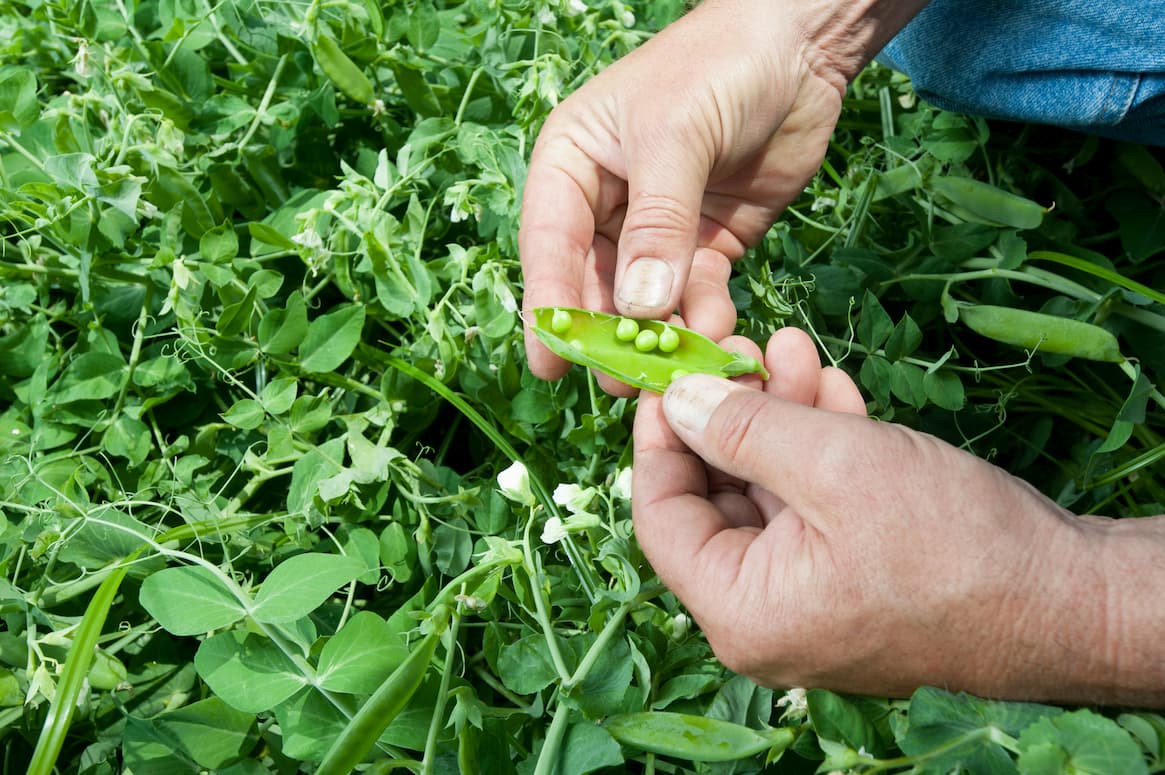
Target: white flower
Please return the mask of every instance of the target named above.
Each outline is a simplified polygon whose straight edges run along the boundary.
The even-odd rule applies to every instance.
[[[792,719],[798,720],[803,719],[807,716],[808,711],[807,702],[807,691],[803,688],[791,688],[781,698],[776,701],[776,706],[786,708],[780,718],[781,720]]]
[[[569,16],[576,16],[586,12],[588,8],[585,2],[581,0],[567,0],[565,7],[565,13]]]
[[[324,244],[320,235],[313,229],[309,229],[292,236],[291,241],[297,244],[310,249],[315,249],[322,248]]]
[[[550,517],[546,522],[541,535],[542,542],[548,544],[553,544],[559,542],[568,535],[568,531],[560,518],[556,517]]]
[[[529,506],[534,506],[535,499],[530,486],[529,475],[527,468],[521,461],[516,461],[506,469],[497,475],[498,488],[504,496],[513,501]]]
[[[618,471],[611,486],[611,493],[616,498],[624,500],[630,500],[632,489],[632,467],[626,467]]]
[[[556,21],[556,17],[550,9],[546,7],[544,7],[538,11],[537,18],[538,22],[545,27],[553,27]]]
[[[77,39],[78,48],[77,52],[72,61],[76,74],[81,77],[86,77],[92,73],[89,45],[88,41],[84,39]]]
[[[557,486],[553,494],[552,498],[555,503],[564,507],[573,514],[577,514],[586,510],[595,494],[595,490],[591,488],[585,488],[573,483],[562,483]]]
[[[622,23],[626,28],[630,28],[634,27],[636,20],[634,13],[629,9],[624,9],[621,15],[620,19]]]
[[[670,635],[675,640],[682,640],[687,634],[690,628],[691,620],[685,613],[677,613],[670,621]]]

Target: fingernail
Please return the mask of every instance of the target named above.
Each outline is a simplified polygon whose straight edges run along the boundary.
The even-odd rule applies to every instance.
[[[704,374],[692,374],[678,379],[669,386],[663,397],[663,407],[669,423],[680,426],[693,433],[702,433],[715,409],[720,405],[733,388],[732,383],[725,379]]]
[[[626,306],[647,309],[655,309],[667,303],[670,297],[675,275],[671,266],[667,261],[656,258],[645,257],[636,260],[626,269],[618,291],[618,297]]]

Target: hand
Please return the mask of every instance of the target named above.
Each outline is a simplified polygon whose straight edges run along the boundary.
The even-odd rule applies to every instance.
[[[551,305],[582,307],[638,317],[665,318],[678,308],[688,325],[718,340],[730,332],[736,319],[726,286],[731,261],[757,242],[818,168],[839,115],[843,93],[849,79],[922,4],[921,0],[825,0],[811,3],[776,0],[708,0],[576,91],[550,115],[534,148],[525,189],[519,244],[525,280],[524,308]],[[527,328],[527,350],[533,372],[545,378],[559,378],[569,366],[542,346]]]
[[[1000,469],[928,435],[866,418],[860,393],[843,371],[821,367],[811,340],[800,331],[784,328],[771,338],[765,361],[773,376],[762,388],[756,377],[733,382],[703,375],[682,377],[661,397],[643,394],[636,417],[633,510],[638,541],[661,579],[687,606],[725,665],[769,686],[817,686],[852,692],[905,697],[924,683],[1011,699],[1165,702],[1165,671],[1158,656],[1164,610],[1158,595],[1143,592],[1149,573],[1159,578],[1165,535],[1161,521],[1077,518]],[[1155,534],[1134,536],[1121,522],[1142,523]],[[733,339],[726,347],[757,348],[746,340]]]

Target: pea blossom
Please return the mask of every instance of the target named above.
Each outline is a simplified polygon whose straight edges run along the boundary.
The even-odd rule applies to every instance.
[[[529,473],[525,465],[520,461],[516,461],[507,468],[498,474],[497,479],[499,489],[503,496],[512,501],[533,507],[536,501],[530,486]]]

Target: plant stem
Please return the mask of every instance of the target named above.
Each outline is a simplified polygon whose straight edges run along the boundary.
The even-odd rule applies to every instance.
[[[453,668],[454,659],[457,652],[457,640],[460,618],[459,607],[454,607],[449,628],[445,635],[446,657],[435,708],[430,723],[423,758],[422,775],[433,775],[436,750],[437,738],[445,718],[444,710],[447,703]]]
[[[566,728],[569,715],[569,709],[565,704],[558,702],[552,721],[549,727],[535,768],[534,775],[550,775],[556,768],[562,741],[565,735]]]

